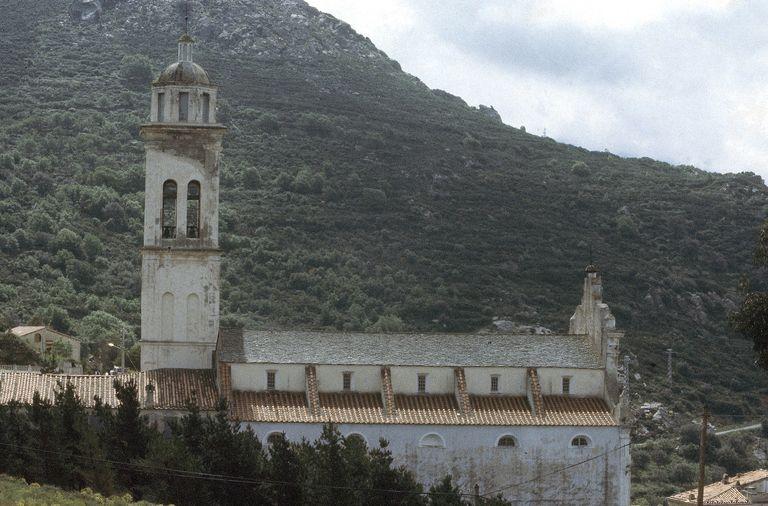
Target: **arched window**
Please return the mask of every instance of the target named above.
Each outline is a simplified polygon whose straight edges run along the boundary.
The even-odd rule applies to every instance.
[[[571,446],[581,448],[588,447],[590,443],[588,437],[586,436],[581,435],[573,438],[571,442]]]
[[[497,447],[503,447],[507,448],[516,447],[517,445],[516,441],[514,437],[510,435],[504,435],[499,438],[497,442]]]
[[[200,200],[201,194],[200,183],[197,181],[192,181],[188,184],[187,199],[187,238],[200,238]]]
[[[177,218],[176,214],[177,192],[177,185],[175,181],[171,180],[167,180],[163,185],[162,208],[162,237],[165,239],[171,239],[176,237]]]
[[[431,433],[426,435],[422,437],[419,443],[420,447],[445,448],[445,443],[443,439],[440,435],[435,433]]]
[[[368,445],[365,439],[361,434],[356,433],[352,433],[347,435],[345,439],[347,443],[354,445],[364,447]]]

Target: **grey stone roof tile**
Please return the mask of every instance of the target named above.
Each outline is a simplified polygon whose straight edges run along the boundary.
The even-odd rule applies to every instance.
[[[217,349],[219,359],[225,362],[242,363],[361,365],[440,366],[463,367],[541,367],[601,369],[598,355],[587,335],[520,335],[498,334],[399,334],[293,331],[222,331]]]

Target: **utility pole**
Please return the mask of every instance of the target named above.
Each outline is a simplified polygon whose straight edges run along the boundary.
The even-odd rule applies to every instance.
[[[707,436],[709,420],[709,415],[708,408],[705,407],[702,419],[702,425],[700,439],[699,473],[697,504],[699,506],[703,506],[703,499],[705,475],[705,466],[707,443]]]
[[[120,331],[121,341],[121,370],[125,371],[125,353],[126,337],[126,333],[125,329],[121,329]]]

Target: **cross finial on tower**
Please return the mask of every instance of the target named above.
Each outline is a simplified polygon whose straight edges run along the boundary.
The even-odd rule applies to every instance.
[[[187,35],[189,34],[189,23],[190,7],[189,0],[186,0],[185,5],[185,29],[184,34]]]

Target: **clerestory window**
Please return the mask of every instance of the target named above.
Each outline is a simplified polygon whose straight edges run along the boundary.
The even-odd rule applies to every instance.
[[[346,391],[350,391],[352,388],[352,373],[350,372],[343,372],[342,383],[343,381],[343,390]]]
[[[499,376],[497,375],[492,375],[490,379],[490,389],[491,393],[498,393],[499,391]]]
[[[562,394],[565,395],[570,395],[571,385],[571,378],[569,377],[563,377],[562,380]]]
[[[276,371],[268,371],[267,374],[267,390],[275,390],[276,386]]]
[[[419,373],[417,379],[417,384],[418,392],[421,393],[426,393],[426,385],[427,375],[423,373]]]

